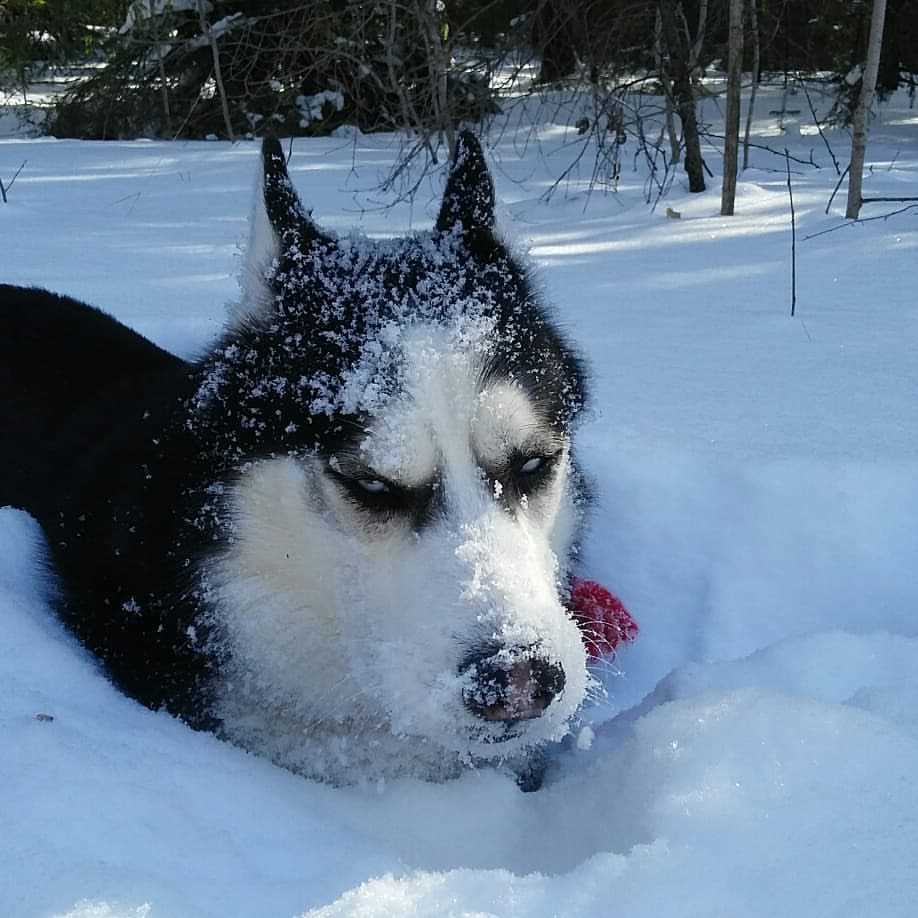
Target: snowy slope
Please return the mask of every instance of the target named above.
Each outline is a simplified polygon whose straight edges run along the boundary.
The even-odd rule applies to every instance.
[[[509,780],[485,771],[442,786],[410,782],[336,790],[307,782],[119,696],[49,614],[34,522],[10,508],[0,516],[0,916],[146,916],[441,915],[912,916],[918,896],[918,504],[917,211],[801,241],[803,236],[840,224],[841,202],[822,213],[836,177],[818,137],[778,135],[772,118],[761,118],[756,140],[822,163],[818,170],[796,164],[793,179],[798,218],[798,314],[789,319],[789,215],[783,160],[759,150],[739,185],[736,218],[719,218],[719,190],[691,197],[677,186],[664,203],[683,214],[675,221],[642,203],[643,174],[625,171],[618,196],[586,195],[587,170],[545,203],[540,196],[566,161],[561,127],[542,125],[539,145],[510,130],[494,150],[503,230],[531,252],[547,294],[593,363],[595,402],[579,448],[599,494],[582,568],[621,594],[642,626],[641,637],[606,669],[609,703],[589,712],[597,736],[590,750],[565,749],[541,792],[523,796]],[[258,150],[251,144],[88,143],[0,140],[0,176],[28,161],[0,215],[0,280],[48,287],[95,302],[178,353],[192,354],[218,333],[226,301],[235,296],[236,245],[244,234]],[[340,138],[299,143],[290,167],[318,220],[342,230],[358,222],[362,194],[394,153],[389,137],[359,138],[355,173],[350,144]],[[895,99],[874,129],[866,194],[916,194],[918,115]],[[413,205],[364,214],[359,224],[373,234],[429,225],[436,188]],[[829,136],[842,158],[845,138]]]

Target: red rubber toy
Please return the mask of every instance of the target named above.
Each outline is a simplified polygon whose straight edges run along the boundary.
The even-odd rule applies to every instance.
[[[583,635],[588,655],[595,659],[612,655],[621,643],[633,641],[637,636],[639,627],[619,598],[595,581],[572,578],[571,583],[569,608]]]

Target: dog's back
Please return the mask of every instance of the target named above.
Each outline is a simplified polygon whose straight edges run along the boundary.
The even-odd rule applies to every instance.
[[[117,426],[116,408],[144,379],[184,366],[182,362],[94,307],[41,289],[0,285],[0,505],[15,505],[36,513],[44,502],[50,483],[60,479],[60,470],[69,466],[92,444],[95,430]]]

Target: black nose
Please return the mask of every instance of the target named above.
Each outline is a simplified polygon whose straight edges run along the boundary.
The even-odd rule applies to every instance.
[[[540,716],[556,696],[562,692],[565,684],[565,674],[560,665],[551,662],[538,654],[537,650],[529,649],[512,652],[497,652],[491,647],[471,654],[464,662],[462,672],[468,675],[469,683],[463,690],[463,701],[467,708],[477,716],[490,721],[514,721],[534,718]]]

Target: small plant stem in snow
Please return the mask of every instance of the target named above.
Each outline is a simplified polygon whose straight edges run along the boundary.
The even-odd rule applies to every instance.
[[[828,214],[835,197],[850,168],[850,163],[841,174],[826,206],[825,213]]]
[[[4,204],[8,203],[8,193],[11,189],[17,177],[21,173],[28,160],[24,160],[8,183],[5,186],[1,178],[0,181],[0,199]]]
[[[791,258],[792,278],[792,290],[791,317],[795,317],[796,297],[796,244],[795,215],[793,198],[789,152],[785,148],[787,173],[787,182],[790,204],[792,243]]]

